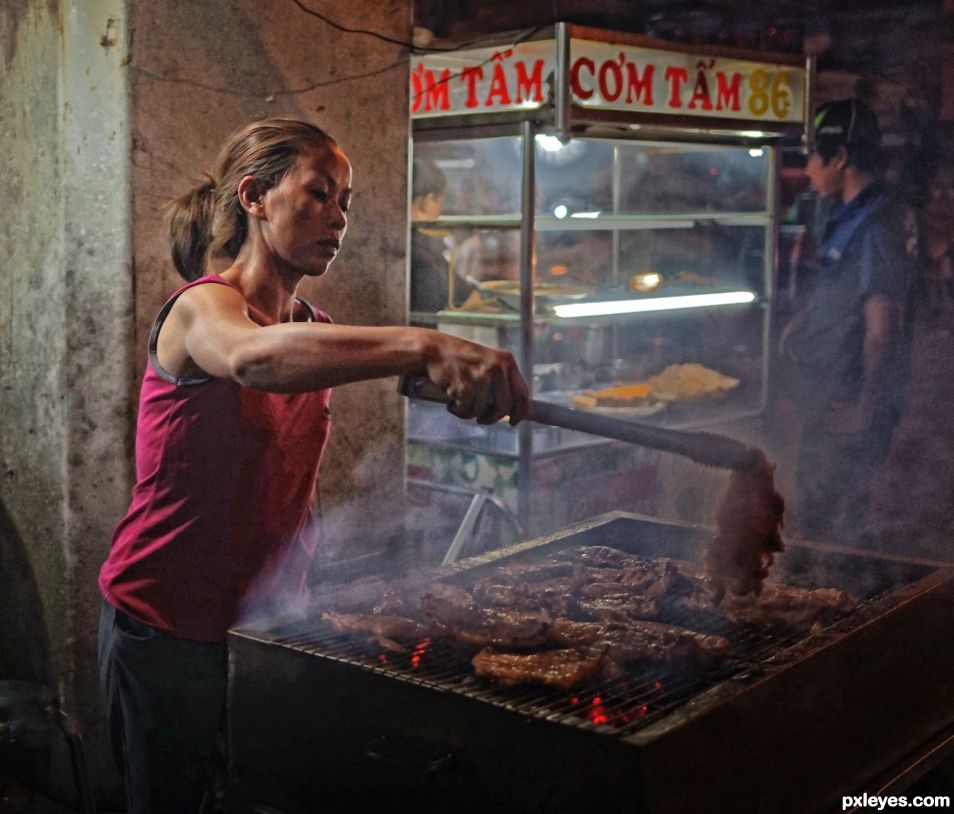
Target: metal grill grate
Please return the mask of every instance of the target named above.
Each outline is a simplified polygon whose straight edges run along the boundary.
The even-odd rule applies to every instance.
[[[827,811],[838,806],[837,789],[859,789],[908,758],[898,750],[912,749],[910,766],[952,726],[949,632],[943,621],[954,600],[954,567],[794,541],[772,567],[775,580],[800,589],[833,588],[863,600],[860,608],[809,637],[739,626],[719,615],[679,616],[701,610],[690,597],[677,602],[665,621],[729,638],[735,657],[711,670],[685,669],[688,662],[630,670],[571,692],[533,686],[498,688],[473,673],[472,650],[456,650],[448,640],[415,643],[406,653],[386,653],[365,634],[345,636],[324,625],[316,611],[303,617],[262,619],[256,626],[230,632],[229,738],[232,774],[250,795],[289,811],[328,808],[329,790],[339,789],[340,810],[392,808],[396,788],[423,810],[487,811],[501,810],[667,814],[685,811],[765,811],[770,810]],[[364,614],[372,606],[400,608],[383,591],[407,591],[412,604],[419,589],[434,582],[467,587],[510,565],[531,564],[569,546],[607,545],[641,558],[666,558],[700,565],[707,531],[622,514],[606,516],[449,567],[356,582],[352,575],[325,572],[318,608]],[[355,805],[355,790],[367,795],[367,804]]]
[[[806,638],[806,634],[774,633],[738,625],[713,614],[681,608],[665,612],[666,622],[728,638],[734,647],[732,656],[720,665],[706,669],[678,663],[628,669],[618,678],[598,680],[574,692],[538,686],[497,687],[474,675],[471,663],[473,653],[431,640],[420,641],[403,653],[385,651],[361,635],[342,635],[315,623],[309,630],[273,636],[272,641],[283,646],[383,673],[395,678],[460,693],[518,712],[622,736],[638,731],[698,694],[720,682],[754,668],[790,646]]]

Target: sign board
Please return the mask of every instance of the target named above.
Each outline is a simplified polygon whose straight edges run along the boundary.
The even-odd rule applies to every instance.
[[[802,123],[804,116],[806,69],[791,65],[579,39],[571,39],[568,82],[573,103],[587,109],[767,123]],[[540,108],[551,101],[552,79],[557,63],[555,39],[517,44],[509,48],[485,48],[413,57],[411,68],[410,104],[412,119]]]

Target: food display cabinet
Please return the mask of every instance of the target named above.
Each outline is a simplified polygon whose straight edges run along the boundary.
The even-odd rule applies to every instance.
[[[409,295],[411,324],[427,326],[513,351],[536,399],[672,427],[726,426],[763,411],[768,396],[778,228],[777,195],[781,137],[806,137],[812,68],[797,57],[681,45],[560,23],[528,42],[414,57],[411,73],[412,142]],[[611,509],[654,511],[656,454],[573,432],[531,425],[482,427],[452,419],[439,404],[412,403],[408,412],[409,463],[412,475],[492,490],[512,507],[530,531],[542,532],[541,517],[557,525]]]

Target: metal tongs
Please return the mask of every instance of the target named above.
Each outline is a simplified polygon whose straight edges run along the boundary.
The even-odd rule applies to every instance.
[[[747,470],[755,468],[760,457],[759,450],[738,440],[710,432],[674,430],[605,416],[533,399],[530,403],[528,420],[539,423],[636,444],[689,458],[698,463],[714,467],[736,470]],[[399,392],[406,397],[447,404],[449,400],[446,393],[424,375],[415,374],[402,376],[399,383]]]

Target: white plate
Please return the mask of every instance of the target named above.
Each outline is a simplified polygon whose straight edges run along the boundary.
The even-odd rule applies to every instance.
[[[590,408],[581,407],[571,404],[573,407],[608,416],[613,416],[623,418],[628,418],[647,417],[658,413],[665,409],[666,403],[660,401],[645,405],[630,407],[603,407],[599,406]]]
[[[537,399],[583,411],[605,415],[609,417],[630,418],[638,418],[652,416],[664,410],[667,406],[665,402],[659,401],[643,405],[628,407],[582,407],[573,403],[572,398],[581,394],[585,391],[559,391],[553,390],[535,394]]]

